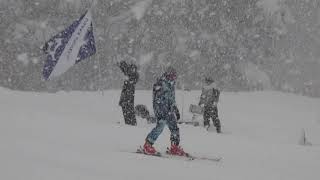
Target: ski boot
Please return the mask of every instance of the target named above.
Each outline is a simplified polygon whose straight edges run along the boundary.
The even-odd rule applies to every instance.
[[[143,147],[143,151],[145,154],[152,155],[156,155],[157,153],[157,152],[150,142],[149,143],[146,139],[144,146]]]
[[[171,148],[169,150],[168,148],[168,153],[172,155],[183,156],[187,156],[189,155],[185,152],[184,151],[180,146],[173,144],[171,144]]]

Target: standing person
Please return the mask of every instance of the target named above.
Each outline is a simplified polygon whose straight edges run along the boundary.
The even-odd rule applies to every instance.
[[[215,84],[213,79],[209,77],[206,77],[205,80],[205,85],[203,86],[199,104],[199,106],[204,107],[204,112],[203,116],[204,122],[204,126],[207,127],[207,130],[210,126],[210,119],[212,119],[213,123],[213,124],[216,128],[217,133],[221,133],[221,126],[220,121],[218,115],[218,111],[217,104],[219,101],[220,91],[217,89],[216,84]]]
[[[139,75],[137,71],[137,66],[134,64],[128,64],[124,61],[122,61],[118,64],[124,75],[128,77],[127,78],[124,82],[120,98],[119,104],[122,108],[125,124],[131,125],[135,126],[137,124],[136,119],[134,107],[134,106],[135,86],[139,78]]]
[[[156,127],[152,129],[152,131],[147,135],[143,149],[144,153],[149,154],[155,154],[156,152],[155,148],[152,146],[155,142],[164,129],[165,125],[167,125],[171,133],[170,139],[171,141],[171,147],[168,152],[175,155],[183,156],[187,154],[183,150],[179,145],[180,141],[180,136],[179,129],[177,125],[177,120],[179,120],[180,116],[178,109],[176,105],[175,96],[175,82],[177,77],[177,73],[175,69],[170,66],[166,71],[156,82],[153,86],[153,107],[157,122]]]

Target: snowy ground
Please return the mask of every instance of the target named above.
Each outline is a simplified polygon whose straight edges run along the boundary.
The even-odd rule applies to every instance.
[[[106,91],[103,96],[99,93],[79,92],[48,94],[18,92],[0,89],[0,179],[7,180],[89,180],[150,179],[154,180],[173,179],[193,180],[197,179],[240,180],[271,180],[275,179],[288,180],[320,180],[320,99],[312,99],[295,95],[272,92],[242,93],[222,93],[221,101],[219,106],[224,134],[217,134],[213,132],[206,132],[203,128],[186,125],[180,125],[182,139],[181,143],[185,150],[193,154],[212,157],[219,156],[223,157],[222,162],[216,163],[204,161],[185,161],[177,159],[164,159],[156,157],[149,157],[128,152],[133,151],[140,145],[144,143],[144,138],[153,126],[139,121],[139,127],[130,127],[122,124],[122,117],[118,102],[120,91]],[[191,119],[191,114],[187,113],[188,105],[192,103],[196,103],[199,92],[184,92],[185,101],[182,100],[182,93],[178,92],[177,96],[180,109],[183,101],[184,105],[184,120]],[[164,151],[169,144],[169,132],[167,128],[154,146],[159,150]],[[142,103],[151,107],[151,91],[138,91],[136,99],[137,103]],[[314,145],[308,146],[299,145],[302,129],[306,131],[307,139]]]

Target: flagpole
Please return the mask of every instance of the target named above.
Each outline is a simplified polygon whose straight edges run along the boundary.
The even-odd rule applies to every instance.
[[[98,69],[99,77],[98,82],[99,80],[98,85],[98,87],[102,95],[103,96],[104,96],[104,92],[101,87],[102,83],[101,77],[102,79],[101,73],[101,69],[100,58],[98,58]]]
[[[98,92],[99,90],[102,95],[103,97],[104,95],[104,93],[101,86],[102,83],[101,68],[100,56],[98,56],[94,55],[94,57],[97,57],[98,61]],[[92,10],[95,5],[96,7],[97,1],[95,0],[91,0],[91,4],[89,9],[87,10],[91,12],[89,13],[92,13]],[[92,20],[92,24],[94,27],[94,24]],[[93,58],[95,59],[97,58]]]

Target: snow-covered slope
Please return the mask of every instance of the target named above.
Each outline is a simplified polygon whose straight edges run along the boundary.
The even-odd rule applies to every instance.
[[[189,125],[180,125],[182,139],[181,143],[185,150],[193,154],[211,157],[219,156],[223,157],[222,162],[216,163],[204,161],[186,161],[175,159],[165,159],[129,153],[145,142],[144,138],[154,125],[146,124],[140,120],[138,127],[123,126],[121,111],[117,105],[120,91],[105,91],[103,97],[100,93],[78,92],[49,94],[18,92],[0,89],[0,179],[9,180],[61,180],[84,179],[89,180],[150,179],[154,180],[171,179],[179,179],[192,180],[196,179],[259,180],[264,179],[299,180],[303,179],[316,180],[320,178],[320,100],[275,92],[239,93],[222,93],[221,101],[219,105],[221,119],[225,133],[221,134],[206,131],[202,128]],[[187,112],[189,103],[197,103],[198,91],[177,93],[177,100],[181,112],[184,103],[183,112],[184,120],[190,119],[192,115]],[[151,106],[151,91],[137,91],[136,102]],[[154,146],[159,150],[164,151],[169,144],[169,132],[167,128]],[[302,146],[298,144],[301,137],[302,128],[305,130],[307,139],[314,145]]]

